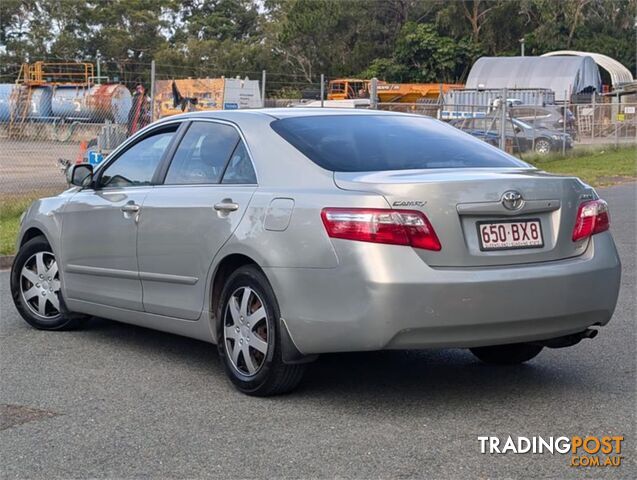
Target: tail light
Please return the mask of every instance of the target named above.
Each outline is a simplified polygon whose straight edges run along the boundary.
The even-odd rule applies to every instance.
[[[594,234],[608,230],[610,226],[610,220],[608,206],[605,201],[599,199],[582,203],[579,207],[576,221],[572,237],[573,241],[577,241],[589,237]]]
[[[321,217],[329,237],[335,238],[377,243],[400,245],[407,245],[417,248],[436,251],[441,250],[441,244],[434,230],[426,216],[422,212],[405,210],[342,208],[324,208],[321,213]]]

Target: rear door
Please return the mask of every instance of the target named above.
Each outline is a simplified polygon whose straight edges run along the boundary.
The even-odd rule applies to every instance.
[[[227,123],[200,120],[191,122],[176,148],[171,161],[165,165],[165,180],[146,196],[139,227],[138,260],[144,296],[144,309],[148,312],[191,320],[195,320],[200,316],[205,298],[206,280],[213,258],[237,227],[256,188],[256,175],[246,146],[237,127]]]

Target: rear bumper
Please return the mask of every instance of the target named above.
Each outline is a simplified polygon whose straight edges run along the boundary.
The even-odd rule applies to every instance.
[[[517,266],[463,269],[429,268],[411,248],[338,240],[334,242],[341,260],[338,267],[329,269],[273,268],[264,269],[274,289],[291,336],[299,351],[306,354],[346,351],[438,347],[468,347],[542,340],[578,332],[592,325],[605,325],[612,316],[618,296],[621,266],[612,237],[606,232],[594,236],[584,254],[573,259]]]

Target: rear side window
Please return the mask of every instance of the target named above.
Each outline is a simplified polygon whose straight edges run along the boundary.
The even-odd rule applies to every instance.
[[[231,157],[222,179],[222,184],[256,184],[256,176],[246,148],[242,140],[237,146]]]
[[[174,155],[163,184],[214,184],[219,183],[227,162],[240,140],[236,129],[228,125],[209,122],[193,122],[181,141]]]
[[[311,160],[327,170],[349,172],[416,169],[461,168],[527,167],[527,164],[453,127],[430,118],[393,115],[327,115],[323,116],[293,117],[274,121],[271,126],[274,130]]]

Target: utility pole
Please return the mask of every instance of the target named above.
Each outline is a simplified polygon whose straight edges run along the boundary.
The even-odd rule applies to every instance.
[[[262,91],[261,92],[262,108],[266,107],[265,106],[265,100],[266,94],[265,90],[266,86],[266,69],[262,70],[262,83],[261,87]]]
[[[150,94],[151,114],[151,122],[155,120],[155,62],[153,59],[151,62],[151,85]]]
[[[507,116],[508,96],[507,87],[502,90],[502,99],[500,107],[501,108],[500,115],[500,132],[499,148],[504,151],[506,151],[506,128]]]
[[[562,149],[562,155],[565,156],[566,150],[566,142],[567,120],[567,112],[569,111],[570,97],[571,88],[569,88],[569,91],[565,91],[565,100],[563,114],[563,126]]]
[[[101,84],[101,54],[99,50],[97,50],[96,53],[96,62],[97,80],[96,84]]]
[[[370,92],[370,108],[373,109],[377,109],[378,107],[377,87],[378,83],[378,79],[375,77],[371,79]]]
[[[320,77],[320,96],[321,108],[325,107],[324,106],[324,74],[321,74]]]

